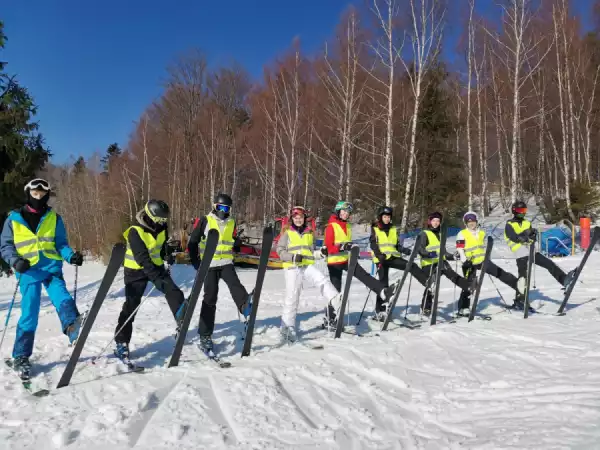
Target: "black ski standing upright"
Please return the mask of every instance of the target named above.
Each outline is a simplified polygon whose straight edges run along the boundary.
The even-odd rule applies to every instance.
[[[407,264],[399,283],[397,285],[392,299],[387,309],[387,315],[385,320],[382,326],[381,331],[386,331],[389,325],[393,311],[398,299],[403,286],[407,277],[410,273],[410,270],[415,260],[419,250],[419,240],[417,239],[409,257]]]
[[[438,265],[436,269],[435,286],[435,291],[432,306],[430,322],[430,325],[435,325],[437,317],[438,302],[443,266],[445,264],[446,244],[447,231],[447,227],[444,226],[441,230],[440,244]]]
[[[524,319],[528,318],[530,306],[529,300],[530,296],[530,287],[531,281],[532,267],[534,263],[535,257],[535,242],[532,242],[529,247],[529,255],[527,264],[526,287],[524,303]]]
[[[358,259],[360,254],[360,249],[357,245],[351,248],[347,272],[342,299],[340,308],[337,315],[337,324],[335,334],[335,338],[340,338],[342,332],[344,327],[344,317],[350,289],[351,283],[354,276],[355,270],[358,263]]]
[[[119,270],[123,262],[126,250],[126,245],[122,243],[118,243],[113,246],[108,265],[92,305],[86,315],[79,334],[67,365],[58,383],[57,388],[65,387],[69,384],[82,351],[98,313]]]
[[[274,238],[274,232],[272,226],[267,226],[263,232],[263,239],[256,281],[252,296],[252,307],[251,312],[246,324],[246,331],[244,341],[244,345],[242,350],[241,357],[249,356],[251,351],[251,347],[259,302],[262,289]]]
[[[219,239],[219,234],[217,230],[211,228],[207,235],[205,248],[202,257],[202,261],[195,277],[190,295],[186,301],[187,303],[184,316],[178,327],[175,346],[171,357],[168,363],[168,367],[173,367],[178,365],[181,354],[194,311],[196,305],[202,289],[203,284],[211,264]]]
[[[474,320],[477,309],[482,284],[484,279],[486,267],[491,256],[493,245],[493,240],[491,236],[487,236],[487,241],[484,259],[481,268],[477,281],[477,285],[474,298],[472,303],[468,321]]]
[[[559,315],[563,315],[566,313],[564,311],[576,283],[593,249],[596,244],[600,239],[600,227],[594,227],[593,234],[588,247],[576,271],[574,278],[569,286],[565,292],[563,300],[561,304],[557,313]]]

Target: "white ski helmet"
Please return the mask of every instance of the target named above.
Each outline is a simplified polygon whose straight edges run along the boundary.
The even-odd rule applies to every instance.
[[[463,216],[463,221],[466,225],[468,221],[474,221],[478,223],[478,216],[476,212],[472,211],[467,211]]]

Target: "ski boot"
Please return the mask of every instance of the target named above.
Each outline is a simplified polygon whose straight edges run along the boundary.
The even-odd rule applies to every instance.
[[[114,351],[114,355],[119,359],[123,361],[128,361],[129,359],[129,355],[130,355],[128,343],[121,343],[117,342],[116,347]]]
[[[297,340],[297,335],[296,331],[294,327],[290,327],[283,325],[281,325],[280,330],[280,345],[291,344],[295,343]]]
[[[326,313],[326,317],[324,317],[323,329],[328,329],[326,330],[331,331],[336,330],[337,326],[337,317],[335,309],[332,305],[331,303],[330,303],[327,308]]]
[[[83,314],[79,314],[73,323],[66,328],[65,333],[68,337],[70,345],[73,345],[78,338],[82,323],[84,318]]]
[[[379,322],[385,322],[385,321],[387,317],[387,311],[386,309],[382,309],[384,310],[376,311],[373,317],[372,316],[372,320]]]
[[[424,316],[428,317],[431,315],[431,311],[433,299],[433,293],[429,290],[428,290],[422,303],[421,308],[421,312]]]
[[[517,281],[517,290],[518,294],[523,295],[525,294],[526,288],[526,278],[524,277],[519,277]]]
[[[31,377],[31,365],[29,357],[25,356],[15,357],[12,363],[13,370],[17,373],[21,380],[25,382],[30,381]]]
[[[199,348],[205,353],[209,353],[213,351],[214,347],[211,335],[205,335],[207,336],[200,335],[200,337]]]
[[[466,307],[467,308],[460,308],[457,314],[458,317],[469,317],[470,313],[470,308]]]
[[[240,313],[243,315],[246,320],[248,320],[252,310],[252,305],[253,301],[254,289],[248,296],[246,301],[242,306],[240,309]]]
[[[392,298],[396,288],[396,284],[395,283],[385,288],[380,292],[380,298],[382,299],[383,303],[389,303]]]

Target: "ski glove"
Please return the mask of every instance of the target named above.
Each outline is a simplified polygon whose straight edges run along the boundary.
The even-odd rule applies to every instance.
[[[404,247],[400,244],[398,244],[397,249],[400,253],[406,255],[410,255],[412,252],[410,248]]]
[[[201,262],[201,260],[198,260],[198,262],[192,264],[195,270],[197,271],[199,269]]]
[[[464,262],[462,266],[463,271],[469,271],[473,268],[473,264],[471,260],[468,260]]]
[[[328,256],[328,251],[326,247],[324,246],[322,247],[321,247],[320,251],[323,256],[324,257]]]
[[[350,243],[345,243],[340,245],[340,251],[351,251],[352,247],[353,249],[354,244]]]
[[[30,267],[30,262],[27,260],[22,258],[18,258],[13,265],[13,267],[17,273],[25,273]]]
[[[438,254],[439,253],[431,251],[433,252],[428,252],[426,258],[431,259],[439,257],[438,256]]]
[[[82,266],[83,262],[83,256],[80,252],[76,251],[77,252],[74,252],[69,261],[70,264],[78,266]]]
[[[175,256],[173,253],[169,253],[166,257],[166,261],[169,266],[174,265],[175,263]]]
[[[313,256],[315,260],[319,260],[323,258],[325,256],[322,250],[322,249],[320,250],[316,250],[313,252]]]
[[[292,262],[296,264],[298,264],[302,262],[303,260],[303,255],[299,254],[294,254],[292,257]]]

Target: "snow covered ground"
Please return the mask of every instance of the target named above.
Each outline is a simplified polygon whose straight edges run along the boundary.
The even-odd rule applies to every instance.
[[[377,325],[364,319],[358,329],[362,337],[343,334],[340,340],[329,339],[319,327],[324,306],[315,288],[308,288],[299,309],[300,328],[304,339],[325,344],[322,351],[300,346],[275,348],[284,289],[283,272],[268,271],[259,310],[252,356],[240,359],[242,325],[226,287],[221,287],[215,336],[219,352],[233,367],[223,370],[208,362],[192,343],[185,346],[179,368],[164,368],[172,350],[174,323],[163,298],[153,293],[141,309],[135,323],[132,358],[149,369],[143,374],[125,373],[109,352],[95,366],[89,362],[111,339],[124,296],[122,275],[118,276],[99,316],[70,387],[54,390],[70,354],[66,338],[60,334],[57,315],[44,297],[33,360],[36,386],[53,389],[48,397],[38,399],[24,393],[12,373],[0,367],[0,449],[219,449],[476,449],[594,449],[600,444],[600,350],[598,346],[600,282],[597,277],[600,254],[593,252],[564,317],[553,316],[562,298],[562,290],[548,274],[538,268],[532,305],[540,311],[525,321],[520,313],[508,312],[500,306],[503,301],[487,276],[480,300],[481,312],[492,315],[492,321],[444,323],[454,308],[454,287],[446,280],[442,283],[439,325],[412,330],[393,325],[381,336],[376,336]],[[83,311],[93,298],[104,268],[91,262],[80,269],[78,304]],[[368,291],[356,281],[351,290],[349,321],[355,324]],[[0,278],[0,317],[3,321],[14,289],[14,279]],[[174,279],[189,293],[194,272],[189,267],[175,266]],[[9,355],[19,314],[17,303],[2,350],[3,357]],[[413,281],[410,294],[411,314],[416,319],[422,288]],[[500,266],[516,272],[516,264],[502,251],[494,253]],[[255,280],[255,270],[239,270],[241,280],[250,290]],[[581,256],[559,260],[564,270],[575,268]],[[494,280],[507,304],[512,303],[512,291]],[[72,283],[74,271],[66,266],[66,281]],[[406,289],[398,300],[403,312]],[[196,333],[195,328],[189,332],[188,343]],[[192,325],[197,326],[198,309]],[[506,245],[496,240],[501,251]],[[367,310],[373,307],[372,295]]]

